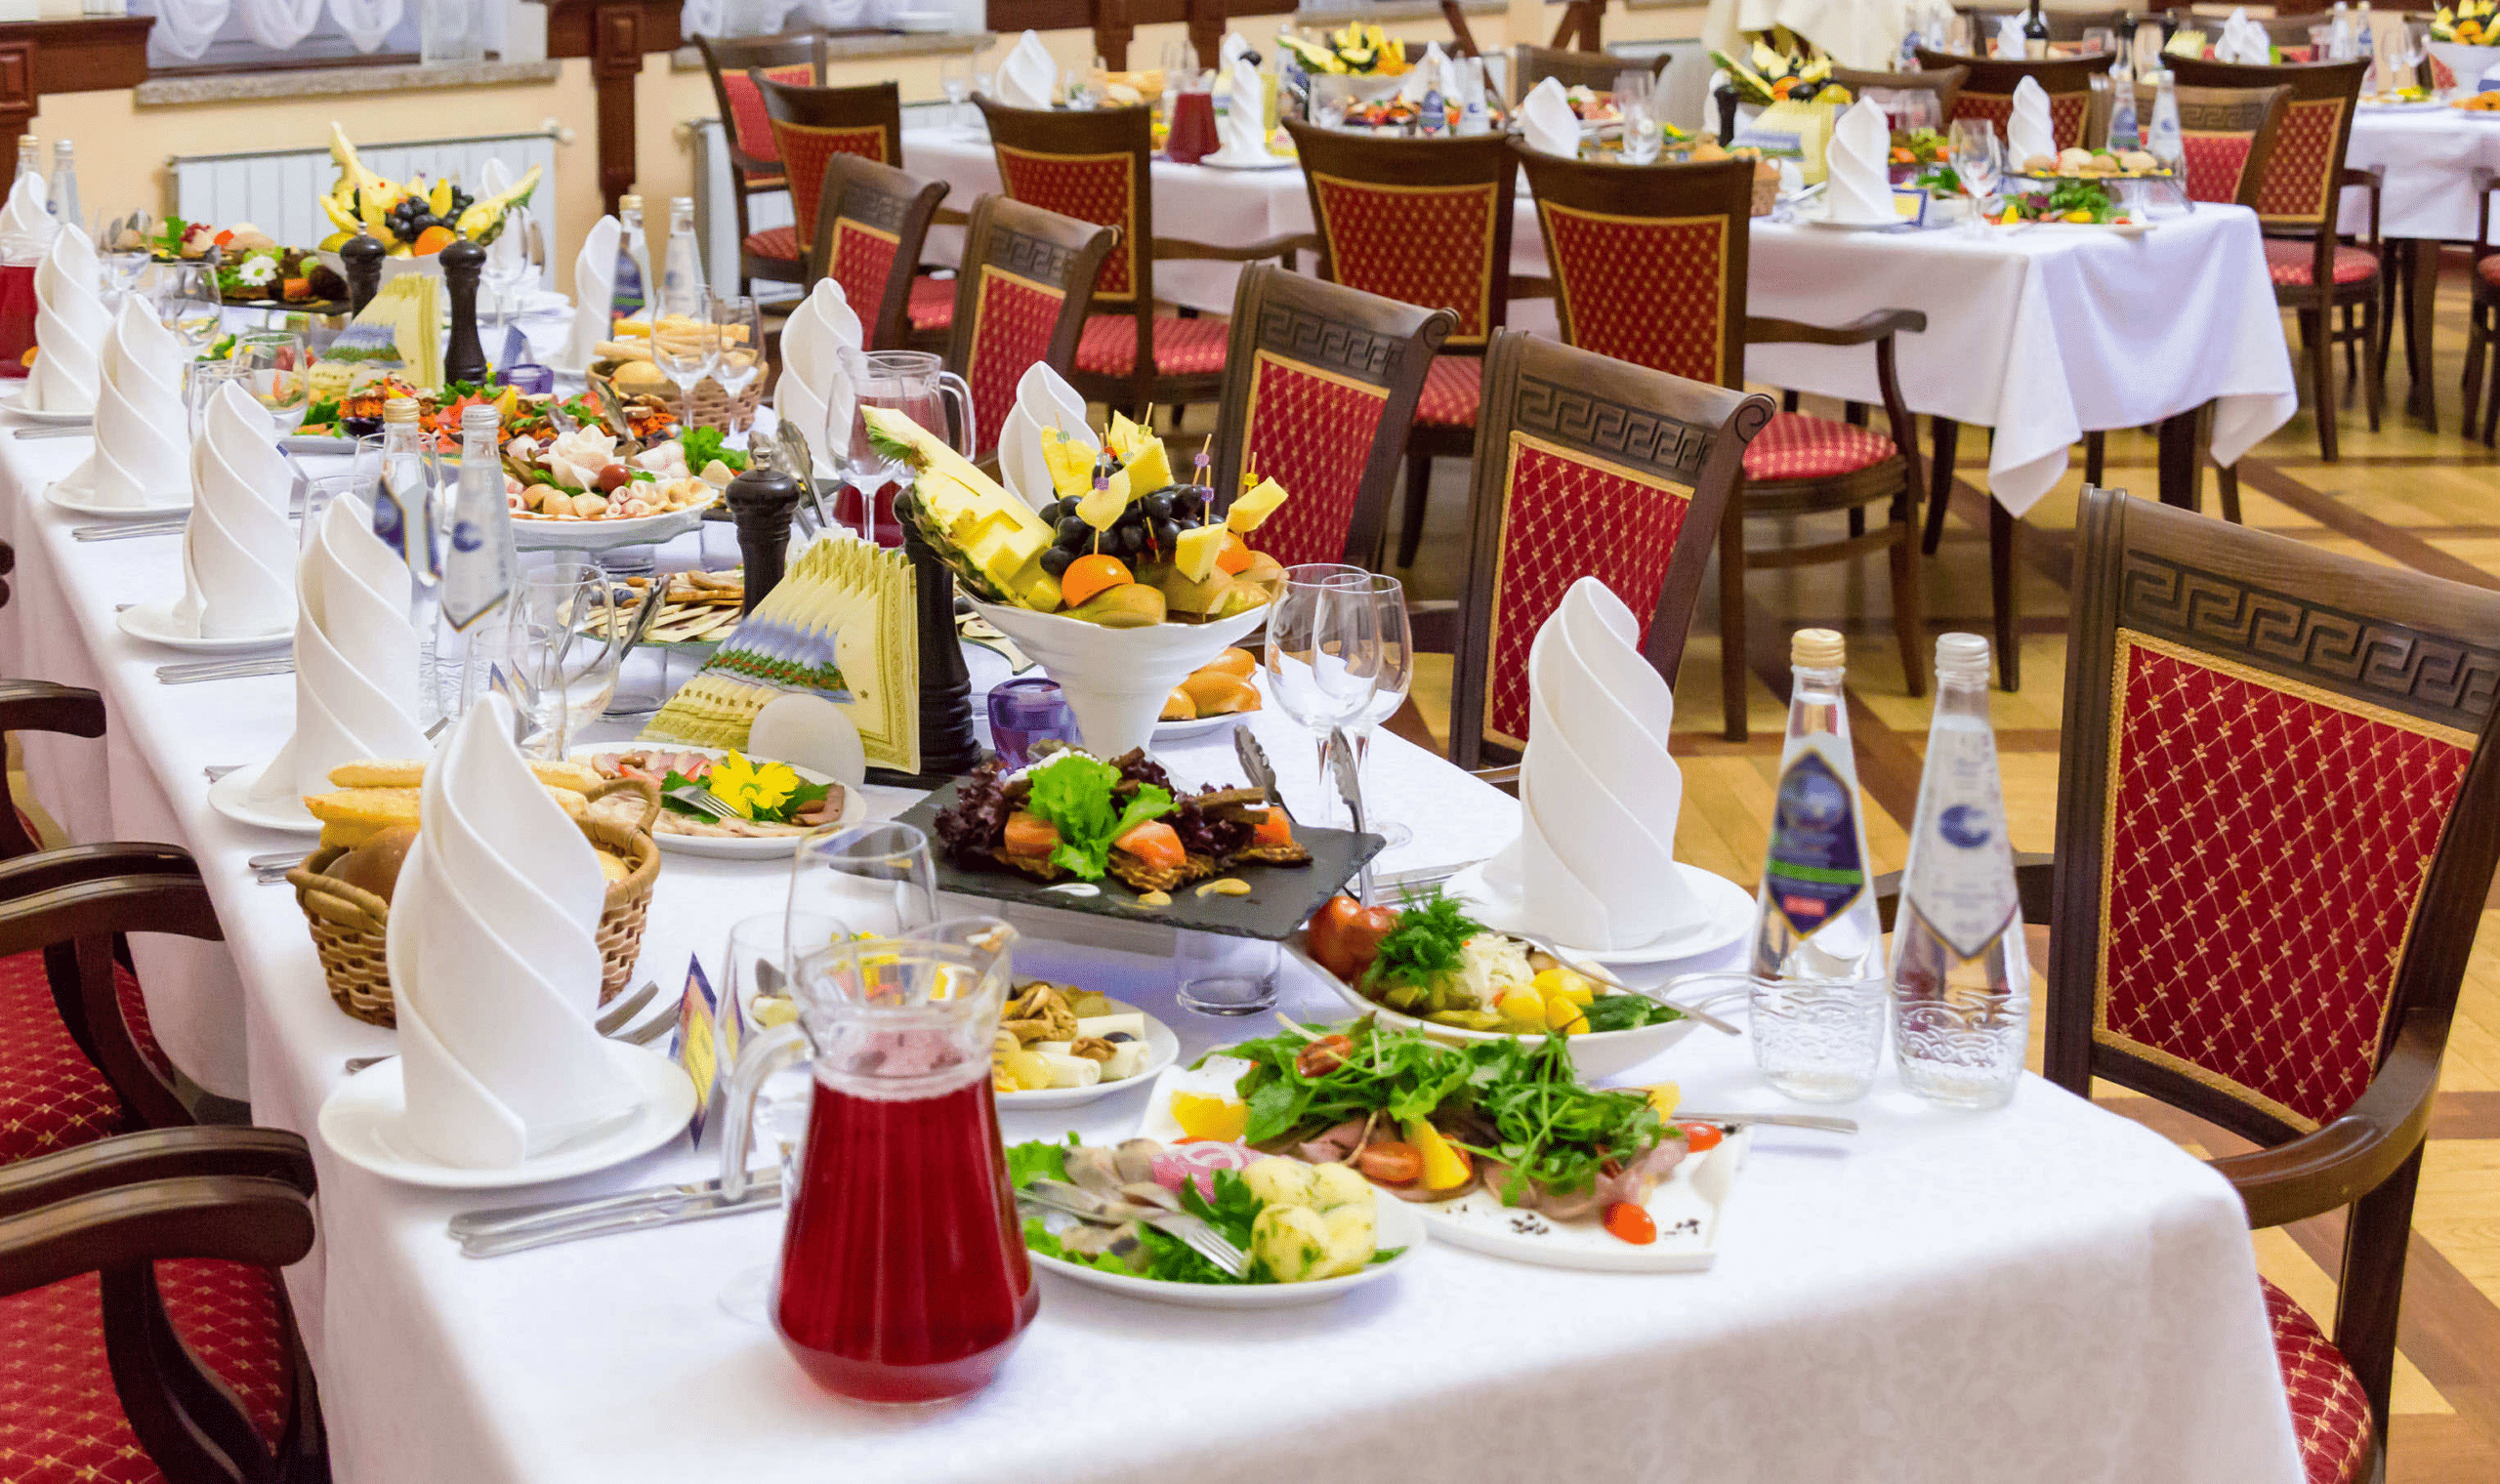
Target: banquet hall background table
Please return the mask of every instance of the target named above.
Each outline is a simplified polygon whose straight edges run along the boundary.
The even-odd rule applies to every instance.
[[[2383,170],[2380,235],[2400,245],[2409,277],[2407,346],[2411,362],[2409,407],[2436,429],[2436,398],[2429,384],[2428,350],[2431,346],[2440,243],[2476,241],[2480,201],[2472,187],[2476,169],[2500,170],[2500,117],[2442,106],[2420,108],[2362,107],[2355,111],[2348,153],[2351,168]],[[2367,192],[2348,188],[2340,205],[2339,222],[2349,229],[2368,225]]]
[[[393,1037],[335,1010],[290,892],[252,882],[243,857],[300,841],[233,824],[208,808],[204,765],[266,758],[289,729],[290,677],[167,687],[151,672],[173,656],[118,633],[114,605],[164,596],[176,579],[177,537],[80,544],[39,489],[74,465],[84,442],[0,440],[0,530],[18,547],[20,599],[0,612],[13,672],[100,686],[112,721],[105,744],[29,741],[29,765],[76,838],[140,837],[182,843],[197,856],[228,938],[202,966],[141,960],[152,1016],[172,1056],[211,1086],[242,1084],[258,1121],[312,1136],[321,1182],[321,1244],[286,1275],[318,1370],[338,1477],[362,1481],[615,1481],[694,1477],[958,1479],[1251,1480],[1324,1469],[1331,1477],[1515,1480],[1530,1472],[1643,1479],[2299,1479],[2240,1203],[2219,1176],[2158,1135],[2030,1078],[2005,1112],[1972,1117],[1922,1104],[1891,1081],[1849,1112],[1866,1125],[1854,1141],[1764,1132],[1738,1179],[1716,1268],[1702,1275],[1604,1275],[1530,1267],[1432,1247],[1401,1277],[1323,1309],[1218,1314],[1136,1302],[1043,1278],[1043,1313],[996,1387],[959,1406],[921,1414],[863,1411],[815,1392],[770,1334],[717,1303],[729,1277],[771,1257],[778,1223],[762,1216],[628,1235],[486,1261],[460,1258],[441,1228],[452,1212],[698,1175],[714,1160],[684,1145],[566,1185],[503,1196],[421,1191],[389,1183],[329,1156],[312,1124],[347,1056],[389,1051]],[[1516,804],[1394,737],[1381,738],[1374,807],[1419,832],[1407,854],[1481,855],[1516,829]],[[729,923],[778,899],[769,875],[670,855],[657,885],[640,971],[674,987],[692,951],[716,958]],[[1249,1027],[1178,1011],[1150,933],[1122,954],[1099,918],[1058,920],[1089,941],[1081,960],[1049,943],[1043,918],[1024,967],[1072,973],[1167,1017],[1191,1051]],[[1680,1078],[1695,1105],[1777,1107],[1739,1044],[1701,1032],[1637,1076]],[[1131,1090],[1064,1117],[1015,1119],[1015,1135],[1124,1132],[1143,1096]],[[1276,713],[1253,718],[1295,799],[1313,804],[1310,748]],[[1233,777],[1220,737],[1170,750],[1182,776]],[[1342,1007],[1289,965],[1284,1009],[1315,1020]],[[976,684],[994,682],[1004,666],[977,651]],[[231,1056],[211,1078],[194,1058]]]
[[[2298,389],[2253,213],[2237,207],[2202,205],[2138,238],[2088,228],[2034,227],[1975,239],[1953,229],[1869,233],[1755,221],[1750,247],[1749,312],[1837,325],[1877,308],[1910,308],[1928,315],[1927,330],[1898,338],[1899,381],[1912,411],[1990,429],[1988,490],[2014,515],[2027,511],[2065,473],[2070,445],[2086,432],[2150,425],[2214,403],[2213,455],[2228,465],[2293,415]],[[1158,233],[1212,242],[1242,242],[1313,229],[1307,189],[1299,168],[1245,172],[1156,161],[1151,168]],[[1783,345],[1749,349],[1748,380],[1860,402],[1878,403],[1873,358],[1864,349]],[[938,129],[905,133],[904,158],[913,173],[949,182],[956,210],[1001,186],[985,133]],[[1210,312],[1229,312],[1239,266],[1183,260],[1155,264],[1157,297]],[[1551,273],[1533,204],[1522,186],[1514,227],[1512,272],[1541,278]],[[1523,299],[1510,305],[1511,326],[1552,335],[1557,324],[1551,300]],[[952,262],[961,252],[960,228],[931,233],[932,261]],[[1303,253],[1299,268],[1315,271],[1314,255]]]

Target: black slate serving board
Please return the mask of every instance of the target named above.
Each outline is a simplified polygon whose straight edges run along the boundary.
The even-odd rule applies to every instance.
[[[937,856],[937,884],[939,889],[1000,901],[1162,925],[1187,930],[1282,941],[1292,935],[1327,898],[1337,893],[1386,844],[1381,836],[1296,824],[1295,835],[1313,859],[1307,865],[1246,864],[1229,873],[1254,887],[1250,895],[1197,894],[1198,882],[1175,889],[1167,907],[1143,906],[1135,889],[1109,876],[1097,883],[1099,894],[1085,895],[1050,889],[1052,885],[1005,867],[977,871],[960,870],[938,845],[934,817],[951,805],[960,780],[951,780],[900,814],[897,822],[914,826],[928,834]]]

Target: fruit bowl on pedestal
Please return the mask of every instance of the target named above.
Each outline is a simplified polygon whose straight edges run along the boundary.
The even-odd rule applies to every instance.
[[[1061,687],[1079,727],[1085,749],[1103,760],[1150,746],[1161,710],[1173,689],[1191,674],[1258,628],[1267,616],[1266,604],[1206,623],[1169,622],[1123,628],[975,599],[975,609],[1032,658]]]

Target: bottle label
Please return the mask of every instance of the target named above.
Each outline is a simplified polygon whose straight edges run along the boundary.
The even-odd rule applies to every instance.
[[[1859,845],[1854,789],[1819,752],[1804,751],[1791,763],[1779,782],[1766,880],[1766,894],[1799,936],[1811,935],[1840,914],[1865,889],[1866,877]]]
[[[1903,898],[1961,960],[1977,959],[2018,918],[2020,905],[2005,824],[2000,776],[1992,735],[1984,726],[1939,727],[1931,732],[1920,814],[1903,882]]]
[[[503,601],[511,592],[513,573],[503,561],[482,522],[464,515],[454,522],[450,537],[451,550],[446,558],[442,597],[442,613],[455,631],[465,631]]]

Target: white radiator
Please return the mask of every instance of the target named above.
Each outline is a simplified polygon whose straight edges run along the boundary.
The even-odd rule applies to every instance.
[[[247,221],[283,245],[312,247],[337,229],[316,202],[337,182],[338,169],[324,148],[171,157],[167,163],[175,181],[175,216],[226,227]],[[516,180],[534,164],[542,169],[542,183],[529,206],[552,249],[565,240],[553,214],[558,196],[551,184],[557,167],[557,137],[549,131],[519,135],[463,138],[359,145],[358,153],[368,168],[387,179],[402,183],[421,173],[432,179],[451,178],[475,195],[476,182],[487,159],[500,158]]]

